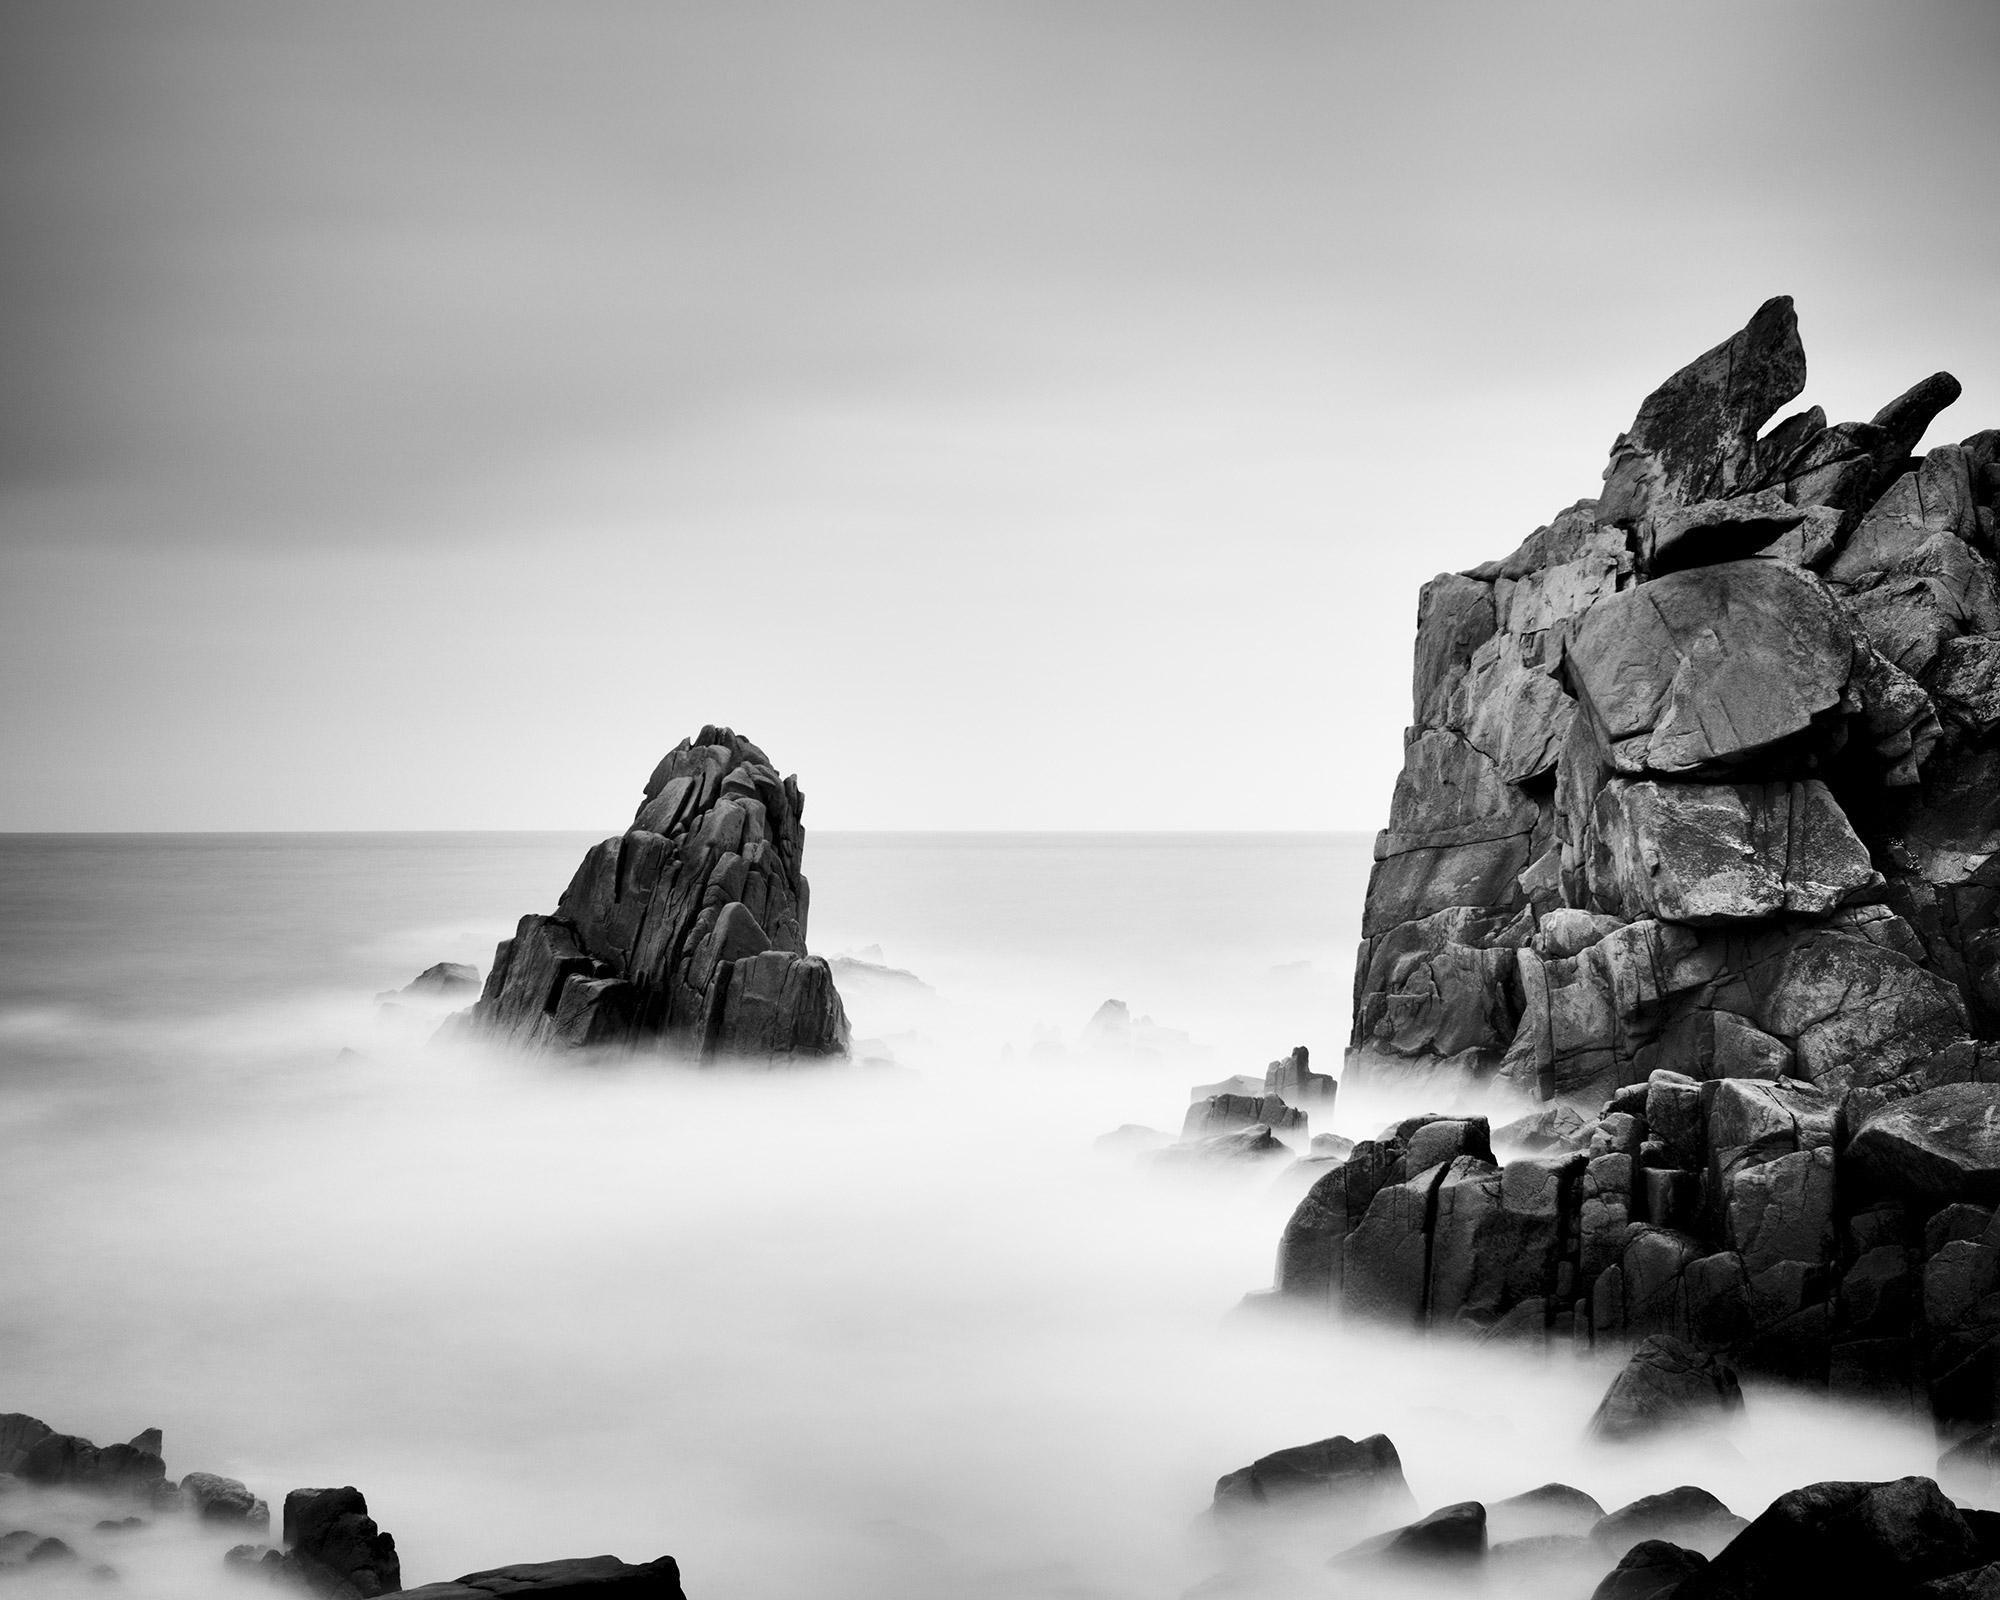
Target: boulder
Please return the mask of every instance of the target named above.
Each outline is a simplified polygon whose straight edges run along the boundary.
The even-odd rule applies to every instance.
[[[1553,1482],[1508,1498],[1486,1504],[1488,1538],[1496,1543],[1548,1536],[1588,1535],[1605,1514],[1602,1507],[1593,1497],[1568,1485]]]
[[[1857,1173],[1882,1195],[1931,1203],[1966,1201],[1987,1205],[2000,1202],[2000,1084],[1947,1084],[1892,1103],[1868,1117],[1854,1133],[1846,1154]]]
[[[179,1487],[182,1504],[206,1524],[257,1530],[268,1529],[270,1519],[267,1505],[238,1480],[205,1472],[193,1472],[180,1479]]]
[[[472,1573],[448,1583],[426,1585],[401,1592],[411,1600],[492,1600],[496,1597],[517,1595],[536,1600],[669,1600],[685,1600],[678,1565],[672,1557],[662,1557],[645,1564],[630,1564],[610,1555],[535,1563],[524,1563]]]
[[[365,1497],[352,1486],[336,1488],[305,1488],[289,1491],[283,1506],[283,1536],[290,1549],[288,1562],[310,1588],[335,1600],[356,1596],[366,1600],[401,1589],[401,1567],[393,1536],[379,1529],[368,1513]]]
[[[1268,1509],[1335,1514],[1343,1519],[1379,1522],[1413,1511],[1415,1503],[1405,1482],[1398,1453],[1387,1436],[1377,1434],[1355,1441],[1341,1435],[1277,1451],[1217,1480],[1212,1507],[1217,1516],[1231,1516]]]
[[[1642,1497],[1606,1515],[1592,1530],[1592,1539],[1608,1553],[1621,1556],[1643,1540],[1666,1540],[1712,1557],[1749,1525],[1713,1495],[1697,1486],[1685,1485],[1668,1491]]]
[[[1854,628],[1833,596],[1817,579],[1778,562],[1741,561],[1676,573],[1603,599],[1582,618],[1570,647],[1568,668],[1575,693],[1600,732],[1616,772],[1660,777],[1716,773],[1804,733],[1858,694]]]
[[[1930,1479],[1909,1477],[1889,1482],[1820,1482],[1783,1495],[1675,1593],[1676,1600],[1770,1600],[1805,1594],[1891,1594],[1984,1564],[1986,1556],[1972,1527]]]
[[[1377,1562],[1402,1565],[1437,1566],[1467,1566],[1479,1562],[1487,1552],[1486,1508],[1475,1500],[1444,1506],[1415,1522],[1362,1543],[1334,1557],[1334,1566]]]
[[[1627,920],[1655,917],[1692,926],[1750,922],[1788,915],[1821,916],[1882,882],[1838,803],[1819,781],[1743,785],[1616,780],[1607,783],[1597,799],[1586,877],[1593,906]]]
[[[727,728],[706,727],[659,763],[629,830],[589,851],[551,916],[526,916],[512,939],[502,943],[466,1026],[477,1034],[532,1048],[621,1047],[660,1043],[706,1060],[741,1058],[778,1062],[845,1054],[850,1033],[827,963],[806,953],[807,884],[803,874],[803,799],[795,779],[779,777],[762,750]]]
[[[1736,1372],[1721,1359],[1669,1335],[1650,1335],[1642,1341],[1611,1384],[1588,1425],[1592,1436],[1609,1441],[1624,1441],[1649,1435],[1661,1430],[1721,1420],[1742,1408],[1742,1395]]]
[[[1700,1552],[1686,1549],[1664,1540],[1649,1539],[1631,1547],[1594,1590],[1590,1600],[1668,1600],[1683,1580],[1704,1569],[1709,1562]]]

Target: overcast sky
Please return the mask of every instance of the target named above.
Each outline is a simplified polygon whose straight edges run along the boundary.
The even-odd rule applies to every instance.
[[[1650,387],[1782,291],[1796,296],[1817,402],[1853,418],[1940,366],[1966,383],[1933,441],[2000,424],[2000,6],[1771,5],[802,4],[11,2],[0,12],[6,242],[0,253],[0,828],[618,828],[657,756],[706,721],[732,722],[802,778],[818,828],[1377,828],[1400,755],[1417,584],[1500,553],[1597,483],[1607,447]]]

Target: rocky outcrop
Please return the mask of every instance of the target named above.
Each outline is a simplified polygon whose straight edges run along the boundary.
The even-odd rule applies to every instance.
[[[1943,373],[1924,380],[1868,421],[1832,424],[1814,407],[1771,421],[1803,388],[1805,365],[1790,301],[1779,299],[1648,397],[1613,449],[1600,496],[1571,505],[1504,559],[1432,581],[1418,601],[1412,729],[1366,898],[1348,1072],[1363,1080],[1455,1067],[1550,1103],[1546,1116],[1509,1125],[1495,1142],[1539,1164],[1458,1162],[1385,1206],[1377,1228],[1399,1227],[1404,1278],[1382,1307],[1391,1316],[1518,1336],[1623,1341],[1666,1335],[1741,1364],[1978,1425],[2000,1416],[2000,1145],[2000,888],[2000,583],[1995,576],[2000,430],[1909,455],[1958,385]],[[1365,1235],[1346,1193],[1377,1193],[1373,1167],[1321,1178],[1285,1231],[1277,1287],[1289,1297],[1359,1307],[1344,1288]]]
[[[83,1437],[58,1433],[43,1421],[21,1413],[0,1414],[0,1472],[39,1486],[72,1488],[149,1500],[164,1486],[165,1475],[160,1430],[147,1429],[128,1443],[97,1446]]]
[[[353,1485],[335,1488],[301,1488],[288,1492],[283,1507],[283,1537],[289,1548],[285,1567],[315,1592],[335,1600],[369,1600],[401,1590],[401,1566],[393,1535],[379,1528],[369,1514],[364,1496]]]
[[[524,916],[513,938],[503,942],[466,1024],[477,1034],[535,1048],[667,1046],[705,1061],[733,1057],[782,1062],[846,1053],[848,1023],[826,962],[805,952],[808,890],[803,871],[803,797],[794,777],[781,779],[761,749],[728,729],[710,726],[675,748],[654,771],[630,829],[589,851],[552,915]]]
[[[1442,1060],[1505,1076],[1542,1097],[1603,1095],[1668,1061],[1643,1062],[1719,1012],[1790,1052],[1786,1069],[1836,1093],[1893,1080],[1953,1040],[2000,1018],[2000,940],[1993,929],[2000,841],[2000,592],[1992,566],[2000,434],[1982,434],[1912,461],[1907,451],[1958,388],[1945,374],[1924,381],[1869,422],[1830,425],[1815,408],[1759,432],[1804,385],[1805,365],[1790,302],[1781,298],[1650,396],[1613,451],[1601,496],[1572,505],[1505,559],[1428,584],[1419,603],[1412,729],[1365,905],[1353,1047],[1361,1073]]]

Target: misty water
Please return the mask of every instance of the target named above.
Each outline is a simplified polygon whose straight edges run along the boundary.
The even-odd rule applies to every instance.
[[[0,1405],[104,1442],[163,1427],[169,1471],[236,1475],[275,1505],[295,1485],[356,1483],[400,1546],[407,1585],[509,1561],[595,1553],[679,1558],[690,1598],[1178,1596],[1232,1559],[1203,1516],[1216,1477],[1274,1449],[1338,1433],[1391,1435],[1421,1509],[1568,1480],[1607,1505],[1691,1481],[1748,1515],[1799,1482],[1931,1471],[1937,1448],[1923,1427],[1759,1386],[1730,1436],[1616,1452],[1581,1441],[1608,1364],[1244,1313],[1301,1185],[1280,1169],[1170,1174],[1094,1142],[1126,1122],[1177,1132],[1192,1084],[1250,1071],[1303,1042],[1323,1068],[1340,1060],[1369,841],[1359,836],[811,836],[812,947],[911,972],[843,980],[862,1063],[773,1073],[528,1061],[430,1041],[438,1013],[375,999],[439,959],[485,964],[520,912],[549,909],[590,837],[575,835],[11,837],[0,841],[0,1031],[6,1159],[0,1166]],[[169,1526],[98,1536],[78,1505],[63,1534],[125,1573],[124,1594],[213,1595],[224,1544]],[[1359,1137],[1436,1097],[1343,1094],[1335,1130]],[[1112,997],[1151,1025],[1092,1049],[1084,1025]]]

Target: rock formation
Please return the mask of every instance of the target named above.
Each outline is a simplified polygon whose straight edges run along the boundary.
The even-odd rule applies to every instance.
[[[675,748],[653,772],[630,829],[588,852],[553,914],[524,916],[513,938],[500,944],[482,993],[466,1019],[474,1032],[533,1048],[626,1047],[660,1042],[706,1061],[726,1056],[780,1061],[844,1054],[849,1040],[846,1016],[826,962],[805,952],[808,888],[803,872],[802,794],[794,777],[780,778],[762,750],[729,729],[709,726]]]
[[[1981,1424],[2000,1407],[2000,1042],[2000,827],[2000,584],[1995,575],[2000,430],[1909,455],[1959,385],[1939,373],[1863,421],[1830,425],[1817,407],[1766,424],[1802,390],[1806,368],[1790,301],[1781,297],[1654,392],[1613,448],[1600,496],[1568,507],[1506,558],[1426,585],[1418,606],[1412,728],[1366,897],[1349,1072],[1377,1081],[1453,1067],[1569,1109],[1503,1130],[1504,1164],[1469,1146],[1445,1161],[1398,1125],[1309,1192],[1280,1246],[1279,1290],[1288,1296],[1491,1333],[1621,1340],[1665,1333],[1759,1368]]]

